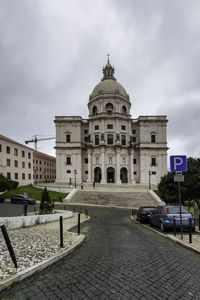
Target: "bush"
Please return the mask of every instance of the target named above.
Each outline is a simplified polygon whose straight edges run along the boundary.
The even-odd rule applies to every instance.
[[[2,192],[6,190],[8,190],[15,189],[18,185],[19,183],[16,181],[9,180],[4,176],[1,174],[0,175],[0,192]]]
[[[46,186],[42,194],[42,198],[40,204],[40,212],[38,213],[43,214],[49,214],[53,213],[54,204],[50,197],[48,192],[46,188]]]

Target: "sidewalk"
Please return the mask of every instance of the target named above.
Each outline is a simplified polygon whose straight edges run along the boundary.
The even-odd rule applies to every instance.
[[[8,230],[8,234],[12,244],[15,254],[18,266],[18,269],[15,268],[10,256],[4,239],[1,230],[0,233],[0,291],[5,288],[29,276],[38,271],[43,269],[71,252],[79,246],[84,240],[85,236],[67,231],[76,226],[78,221],[78,213],[73,213],[73,217],[67,219],[63,219],[64,248],[60,248],[60,232],[59,221],[55,221],[35,226],[11,230]],[[81,223],[89,219],[83,214],[81,214]]]

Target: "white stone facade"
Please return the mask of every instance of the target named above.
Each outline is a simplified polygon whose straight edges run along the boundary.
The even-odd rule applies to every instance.
[[[156,185],[159,183],[160,179],[167,171],[167,138],[166,134],[167,124],[167,116],[141,116],[136,119],[132,119],[130,113],[131,103],[128,95],[123,87],[118,83],[114,77],[114,69],[108,62],[103,71],[104,75],[102,80],[94,89],[89,98],[88,108],[89,110],[89,119],[83,119],[79,116],[55,116],[56,136],[56,182],[60,183],[67,182],[77,183],[86,182],[98,182],[104,184],[109,183],[124,184],[122,183],[134,184],[136,183]]]

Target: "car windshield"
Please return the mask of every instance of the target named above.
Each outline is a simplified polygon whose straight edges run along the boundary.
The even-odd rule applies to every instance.
[[[180,212],[180,206],[175,206],[173,207],[167,207],[168,213],[171,214],[179,214]],[[188,211],[186,207],[181,207],[181,212],[184,213],[188,213]]]
[[[143,210],[145,212],[154,211],[156,209],[152,207],[144,207]]]

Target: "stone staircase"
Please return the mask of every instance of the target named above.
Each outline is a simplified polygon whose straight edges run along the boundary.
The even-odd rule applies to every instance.
[[[158,203],[149,192],[148,190],[144,190],[138,191],[139,190],[134,190],[130,192],[120,191],[116,192],[112,191],[111,192],[105,191],[85,191],[79,190],[70,201],[68,204],[94,205],[99,205],[113,207],[117,207],[138,208],[139,206],[154,205],[158,205]]]

